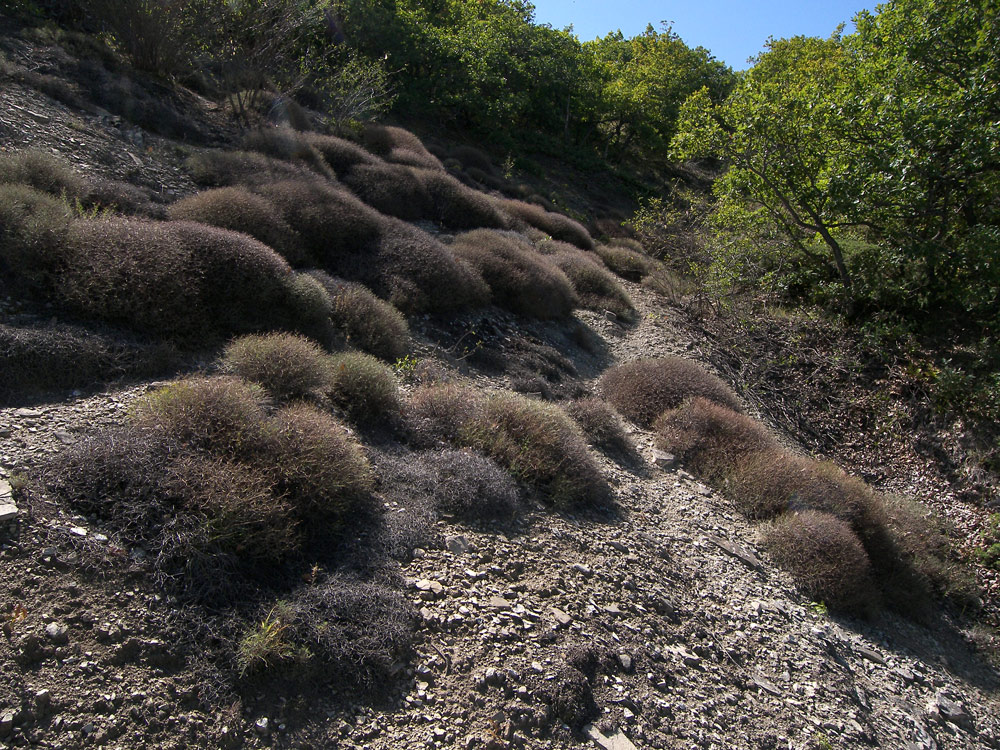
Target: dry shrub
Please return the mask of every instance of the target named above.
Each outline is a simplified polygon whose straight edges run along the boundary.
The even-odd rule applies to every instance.
[[[353,422],[365,425],[389,422],[397,417],[401,408],[398,388],[393,371],[373,356],[358,352],[349,352],[333,356],[330,365],[330,379],[327,392],[332,402],[343,410]]]
[[[311,274],[326,290],[332,302],[330,317],[334,327],[350,345],[391,363],[404,356],[409,346],[409,330],[406,320],[395,307],[377,297],[363,285],[334,278],[320,271]]]
[[[289,501],[303,523],[304,530],[313,537],[325,537],[343,525],[371,489],[371,470],[359,446],[349,435],[347,430],[332,416],[307,403],[295,403],[279,409],[267,424],[267,446],[255,454],[254,462],[273,479],[278,492]]]
[[[150,343],[117,331],[92,330],[76,326],[40,323],[36,325],[16,327],[0,323],[0,360],[4,363],[0,371],[0,403],[20,395],[53,389],[85,387],[126,377],[151,376],[166,370],[178,360],[177,352],[167,345]]]
[[[376,689],[392,677],[395,665],[407,657],[415,627],[415,614],[411,605],[403,595],[386,586],[335,575],[319,585],[302,587],[289,601],[287,607],[291,640],[310,654],[317,672],[315,679],[330,680],[359,689]]]
[[[639,425],[649,427],[664,410],[677,408],[684,400],[694,397],[706,398],[739,413],[743,410],[732,391],[717,377],[707,372],[699,364],[681,357],[669,356],[664,358],[636,360],[622,364],[608,370],[599,381],[599,386],[606,399],[624,416]]]
[[[71,213],[63,201],[24,185],[0,185],[0,289],[5,287],[24,293],[46,296],[50,294],[54,276],[64,263],[64,244],[71,220]]]
[[[70,164],[62,158],[42,151],[27,150],[18,152],[0,153],[0,184],[20,184],[27,185],[39,191],[59,197],[64,196],[70,200],[81,198],[86,194],[87,187],[83,179],[75,172]]]
[[[658,294],[670,303],[678,304],[686,294],[690,293],[693,287],[691,282],[683,279],[661,263],[656,263],[655,267],[642,281],[643,286]]]
[[[585,674],[570,665],[563,665],[556,672],[553,678],[540,682],[536,691],[539,700],[548,706],[550,714],[559,721],[567,725],[574,731],[578,731],[601,712],[594,700],[591,684]]]
[[[480,170],[488,175],[495,175],[496,171],[488,155],[480,149],[466,145],[458,145],[449,152],[449,156],[460,161],[466,170],[473,169]]]
[[[153,194],[151,190],[131,183],[112,179],[97,178],[92,181],[81,200],[82,204],[90,210],[113,210],[119,213],[131,215],[144,215],[153,218],[166,218],[163,206],[153,200]]]
[[[311,180],[290,180],[261,185],[256,191],[275,205],[286,222],[298,232],[307,256],[317,265],[334,274],[356,271],[358,265],[367,261],[366,256],[382,233],[387,229],[387,218],[365,204],[345,189]]]
[[[825,603],[830,609],[862,615],[868,614],[878,602],[877,589],[869,559],[860,541],[847,524],[828,514],[814,511],[805,511],[800,513],[786,514],[764,528],[763,541],[772,559],[781,567],[789,571],[800,589],[813,600]]]
[[[377,164],[362,164],[354,167],[343,177],[343,181],[360,199],[382,213],[408,221],[420,220],[432,215],[432,199],[423,181],[412,169],[400,165],[379,163]]]
[[[597,245],[595,251],[607,267],[618,276],[631,281],[639,282],[652,273],[658,263],[643,253],[629,248],[617,245]]]
[[[561,214],[550,212],[539,206],[516,200],[501,200],[500,207],[520,222],[539,229],[555,239],[564,241],[586,250],[594,250],[594,242],[587,230],[582,225],[570,218]]]
[[[412,172],[423,184],[431,200],[432,206],[428,217],[446,227],[457,230],[482,228],[507,229],[511,228],[511,221],[492,199],[486,195],[463,184],[453,177],[441,171],[418,169]]]
[[[366,125],[362,135],[362,142],[367,149],[391,162],[429,169],[444,170],[442,163],[426,149],[422,142],[415,134],[398,127],[372,124]]]
[[[404,416],[410,443],[421,448],[436,448],[459,444],[462,427],[479,414],[483,400],[479,393],[474,389],[449,383],[420,386],[412,393],[405,407]]]
[[[312,301],[301,296],[305,289],[284,260],[271,249],[246,235],[191,222],[158,223],[133,219],[78,220],[70,226],[66,268],[58,277],[57,295],[71,309],[83,315],[153,333],[195,340],[205,336],[283,327],[311,329],[321,321],[303,320],[301,316],[319,314]]]
[[[471,309],[483,306],[489,298],[489,289],[475,266],[465,263],[449,248],[427,233],[402,221],[391,219],[388,229],[381,239],[376,250],[376,259],[359,272],[362,281],[404,313],[413,314]]]
[[[499,394],[487,398],[478,414],[458,431],[460,442],[489,456],[508,469],[515,477],[541,489],[551,503],[560,508],[569,508],[606,502],[610,497],[610,488],[590,454],[580,430],[558,406],[531,400],[515,394]]]
[[[693,398],[676,409],[664,412],[654,423],[658,447],[676,455],[689,471],[713,483],[720,484],[740,459],[754,452],[779,450],[778,444],[765,428],[750,418],[704,398]]]
[[[536,252],[530,245],[514,236],[487,230],[478,230],[458,236],[452,247],[458,257],[464,259],[480,272],[491,290],[494,304],[526,316],[548,319],[568,316],[577,302],[571,283],[564,273],[550,261]]]
[[[329,376],[329,362],[327,356],[320,346],[306,337],[285,333],[272,333],[241,337],[230,342],[225,349],[220,363],[223,370],[262,386],[269,395],[279,401],[315,396],[325,389]]]
[[[318,179],[315,174],[304,167],[295,165],[254,152],[238,151],[208,150],[196,154],[186,159],[185,166],[195,183],[203,187],[222,187],[236,185],[256,185],[285,180],[313,180]]]
[[[603,400],[596,398],[586,398],[568,402],[565,407],[568,414],[579,426],[590,444],[599,449],[624,454],[635,453],[635,447],[627,433],[619,415]]]
[[[489,458],[468,450],[446,450],[422,454],[422,458],[435,472],[435,484],[432,490],[432,496],[439,510],[467,519],[508,518],[514,515],[519,504],[520,492],[510,475]]]
[[[170,219],[193,221],[247,234],[274,249],[293,265],[300,265],[304,260],[297,233],[284,219],[276,207],[268,200],[241,187],[229,187],[203,191],[172,204],[167,211]]]
[[[261,153],[274,158],[295,163],[300,163],[324,177],[334,177],[335,175],[320,153],[305,136],[291,128],[279,127],[267,127],[250,132],[243,138],[243,146],[248,151]]]
[[[346,140],[332,136],[317,134],[308,134],[303,136],[309,144],[319,152],[327,163],[338,175],[346,172],[357,165],[368,165],[377,164],[379,160],[374,156],[356,144]]]
[[[610,311],[624,321],[635,321],[636,311],[629,296],[606,269],[590,255],[574,247],[559,242],[563,247],[550,256],[553,262],[566,274],[573,286],[582,307],[600,312]]]
[[[130,414],[132,424],[141,430],[150,433],[156,433],[190,448],[205,451],[222,458],[245,457],[260,452],[266,443],[265,414],[262,404],[263,392],[261,388],[231,376],[214,377],[191,377],[180,380],[148,394],[133,404]]]

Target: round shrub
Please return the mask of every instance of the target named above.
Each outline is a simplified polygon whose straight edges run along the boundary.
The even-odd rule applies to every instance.
[[[406,405],[404,415],[410,442],[418,448],[435,448],[459,444],[462,427],[472,421],[480,412],[483,400],[477,390],[449,383],[420,386],[414,390]]]
[[[507,229],[511,228],[511,221],[490,197],[465,185],[447,173],[435,170],[417,169],[412,172],[422,183],[430,198],[432,205],[427,217],[450,229],[459,230],[482,228]]]
[[[265,440],[265,414],[261,403],[264,395],[260,387],[230,376],[214,377],[192,377],[183,379],[148,394],[134,403],[130,415],[132,424],[142,430],[155,432],[188,447],[208,452],[221,457],[245,456],[261,450]]]
[[[433,490],[433,497],[439,510],[467,519],[510,518],[518,507],[520,492],[510,475],[489,458],[468,450],[446,450],[424,454],[423,458],[436,472],[436,481]]]
[[[321,538],[342,526],[358,503],[367,496],[371,488],[371,474],[369,465],[357,443],[349,436],[345,428],[332,416],[311,405],[299,402],[280,408],[267,424],[267,446],[255,454],[255,463],[276,479],[277,490],[290,502],[308,534]]]
[[[327,163],[338,175],[346,172],[356,165],[367,165],[379,163],[377,158],[356,144],[343,139],[327,135],[311,133],[303,136],[309,144],[319,152]]]
[[[742,408],[735,396],[719,378],[707,372],[699,364],[681,357],[669,356],[664,358],[636,360],[619,365],[608,370],[599,381],[599,388],[607,400],[624,416],[639,425],[647,427],[665,410],[675,408],[688,398],[699,397],[708,399],[733,411],[741,412]]]
[[[422,142],[415,134],[398,127],[372,124],[366,126],[362,135],[362,142],[367,149],[391,162],[429,169],[444,170],[442,163],[426,149]]]
[[[316,174],[303,167],[253,152],[241,151],[207,150],[191,156],[185,162],[185,167],[195,183],[203,187],[221,187],[235,185],[257,185],[286,180],[317,180]]]
[[[18,152],[0,153],[0,184],[24,184],[42,192],[71,199],[83,197],[87,189],[85,183],[68,162],[49,153],[35,150],[28,150]]]
[[[658,447],[676,455],[688,471],[715,484],[721,483],[739,460],[754,452],[779,450],[778,444],[765,428],[749,418],[704,398],[693,398],[677,409],[666,411],[656,420],[654,427]]]
[[[617,413],[603,400],[595,398],[586,398],[568,402],[565,407],[568,414],[576,422],[591,445],[600,449],[623,453],[632,453],[635,449]]]
[[[241,187],[229,187],[204,191],[180,200],[169,207],[168,214],[170,219],[193,221],[247,234],[271,247],[294,265],[301,264],[304,259],[297,234],[282,217],[277,208],[263,197],[256,195]]]
[[[252,131],[244,137],[243,145],[247,151],[255,151],[281,160],[302,163],[314,171],[326,177],[333,177],[334,175],[318,150],[314,148],[309,139],[292,129],[283,127],[268,127]]]
[[[551,243],[564,246],[549,256],[556,266],[562,270],[571,282],[582,307],[600,312],[609,311],[625,321],[635,321],[636,311],[629,296],[608,271],[596,260],[585,252],[561,242]]]
[[[350,345],[392,363],[406,354],[409,343],[409,330],[406,320],[395,307],[377,297],[363,285],[336,279],[322,272],[313,272],[313,277],[324,287],[331,301],[330,319],[333,325]]]
[[[355,165],[343,178],[343,181],[360,199],[382,213],[408,221],[413,221],[427,218],[432,215],[432,199],[424,183],[410,168],[400,165],[381,163]]]
[[[825,603],[830,609],[857,614],[868,614],[878,600],[876,587],[868,557],[858,538],[845,523],[828,514],[812,511],[782,515],[763,530],[764,545],[772,558],[779,566],[789,571],[802,592],[814,600]]]
[[[653,259],[638,251],[618,245],[598,245],[595,249],[596,253],[610,270],[617,275],[625,279],[637,282],[641,281],[653,271],[657,264]]]
[[[316,395],[323,391],[329,380],[329,362],[326,354],[316,343],[305,337],[286,333],[272,333],[246,336],[234,340],[225,348],[220,364],[225,371],[262,386],[268,394],[279,401],[284,401]]]
[[[23,293],[46,295],[51,293],[52,278],[64,261],[64,245],[71,219],[70,211],[63,201],[24,185],[0,185],[0,279],[0,283]]]
[[[400,413],[400,404],[398,388],[393,371],[373,356],[358,352],[349,352],[334,356],[331,360],[328,394],[332,402],[343,410],[354,423],[369,424],[389,421]]]
[[[525,242],[512,236],[486,230],[478,230],[458,236],[452,247],[457,256],[465,260],[480,272],[491,290],[494,304],[526,316],[548,319],[568,316],[578,301],[571,284],[564,273]]]
[[[480,412],[459,429],[459,438],[462,443],[486,454],[508,469],[515,477],[541,489],[556,507],[566,508],[605,502],[610,498],[610,488],[590,454],[579,429],[558,406],[528,399],[514,394],[499,394],[487,398]]]
[[[539,206],[516,200],[502,200],[499,206],[516,220],[524,224],[537,228],[555,239],[567,242],[585,250],[594,250],[594,242],[585,227],[567,216],[548,211]]]
[[[449,156],[461,162],[464,167],[468,170],[473,168],[481,171],[489,175],[495,175],[496,171],[488,155],[479,149],[468,145],[458,145],[449,152]]]

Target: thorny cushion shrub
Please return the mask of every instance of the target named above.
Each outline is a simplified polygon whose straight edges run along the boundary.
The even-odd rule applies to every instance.
[[[278,159],[293,162],[300,162],[324,177],[333,177],[334,174],[320,153],[309,140],[295,130],[283,127],[267,127],[250,132],[244,137],[243,144],[246,150],[259,152]]]
[[[150,343],[118,331],[93,330],[63,323],[40,324],[25,326],[0,325],[0,360],[5,364],[0,370],[0,403],[16,395],[58,388],[83,387],[131,376],[150,376],[165,370],[177,360],[177,353],[169,345]]]
[[[465,519],[510,518],[518,507],[520,492],[510,475],[489,458],[469,450],[444,450],[446,451],[424,453],[421,457],[436,473],[436,482],[432,490],[432,495],[437,506],[441,511],[454,514]]]
[[[778,444],[765,428],[747,416],[739,414],[699,396],[688,401],[678,408],[664,412],[655,422],[654,427],[658,447],[676,455],[688,471],[714,484],[721,482],[739,459],[753,452],[779,450]]]
[[[669,356],[664,358],[634,360],[609,369],[602,377],[599,383],[600,390],[608,401],[624,416],[639,425],[648,427],[665,410],[679,407],[684,400],[694,397],[706,398],[737,412],[743,411],[740,404],[728,387],[717,377],[707,372],[699,364],[681,357]]]
[[[388,161],[423,168],[443,170],[441,162],[427,150],[419,138],[415,134],[398,127],[373,124],[367,124],[362,134],[362,142],[368,150],[383,157]]]
[[[594,250],[594,242],[587,230],[582,225],[570,218],[561,214],[550,212],[539,206],[526,203],[522,201],[505,199],[500,202],[500,207],[517,220],[524,224],[537,228],[555,239],[567,242],[585,250]]]
[[[773,560],[781,567],[789,571],[800,589],[813,600],[825,603],[830,609],[862,615],[868,614],[878,602],[877,588],[868,557],[860,541],[847,524],[828,514],[815,511],[784,514],[763,529],[763,542]]]
[[[553,679],[547,679],[539,682],[536,692],[539,700],[548,706],[550,715],[577,732],[600,712],[594,700],[591,684],[587,676],[573,666],[563,665],[556,670]]]
[[[51,154],[35,150],[27,150],[18,152],[0,153],[0,184],[23,184],[45,193],[58,197],[63,196],[71,200],[83,197],[87,189],[85,182],[72,168],[68,162]]]
[[[270,395],[280,402],[320,394],[328,383],[330,366],[327,355],[319,345],[305,337],[287,333],[272,333],[246,336],[234,340],[226,346],[220,363],[223,370],[260,385]]]
[[[565,406],[567,413],[579,426],[590,444],[602,450],[623,453],[633,453],[635,448],[625,429],[619,416],[605,401],[597,398],[585,398],[568,402]]]
[[[350,345],[387,361],[394,362],[406,353],[409,343],[409,329],[405,318],[395,307],[376,296],[362,284],[336,279],[321,271],[315,271],[310,274],[325,288],[331,300],[330,318],[334,327]]]
[[[657,264],[653,259],[638,251],[618,245],[597,245],[595,249],[596,253],[610,270],[617,275],[628,280],[637,282],[641,281],[653,271]]]
[[[417,169],[412,172],[422,183],[431,200],[431,208],[427,217],[451,229],[460,230],[481,228],[510,229],[511,220],[499,209],[494,201],[486,195],[465,185],[447,173],[435,170]]]
[[[346,172],[356,165],[375,164],[379,162],[378,158],[374,156],[358,145],[346,140],[332,136],[311,133],[303,135],[307,142],[321,154],[329,166],[333,168],[338,175]]]
[[[195,221],[225,229],[242,232],[251,236],[274,249],[294,266],[304,261],[297,232],[283,219],[281,214],[271,202],[241,187],[229,187],[203,191],[172,204],[167,211],[170,219]]]
[[[555,265],[561,269],[570,280],[582,307],[600,312],[609,311],[625,321],[635,321],[636,311],[629,296],[606,268],[590,255],[572,246],[557,241],[550,244],[556,246],[554,253],[549,256]]]
[[[545,319],[568,316],[577,302],[571,283],[564,273],[543,256],[539,255],[530,245],[514,236],[487,230],[478,230],[458,236],[452,246],[457,255],[468,262],[480,272],[491,290],[494,304],[523,315]]]
[[[323,536],[340,527],[348,520],[350,513],[368,494],[371,488],[371,474],[369,465],[358,444],[334,417],[309,404],[295,403],[278,409],[267,425],[264,449],[257,451],[254,462],[275,480],[277,489],[290,503],[304,523],[305,531],[314,536]]]
[[[475,168],[489,175],[495,175],[496,171],[488,155],[479,149],[468,145],[458,145],[449,152],[449,157],[459,160],[466,169]]]
[[[374,258],[360,274],[362,281],[404,313],[414,314],[478,308],[485,304],[489,295],[489,289],[477,269],[472,264],[467,264],[448,247],[418,228],[396,219],[388,219],[389,227],[377,245]]]
[[[328,395],[332,402],[342,409],[352,421],[358,424],[370,424],[390,421],[398,415],[401,409],[397,383],[393,371],[373,356],[359,352],[348,352],[333,356],[330,363],[330,378],[327,388]]]
[[[462,427],[473,420],[482,408],[483,397],[475,389],[451,383],[422,385],[413,391],[405,407],[404,416],[410,443],[417,447],[424,448],[442,447],[459,444]]]
[[[46,296],[50,294],[53,277],[63,266],[65,258],[65,240],[71,221],[71,213],[65,203],[57,198],[24,185],[0,185],[0,291],[5,287],[25,293]]]
[[[424,183],[409,167],[393,164],[380,163],[355,165],[342,179],[343,183],[349,187],[360,199],[382,213],[408,221],[423,219],[431,215],[432,199]]]
[[[303,317],[320,314],[310,299],[301,295],[306,290],[293,274],[285,261],[267,246],[245,235],[191,222],[152,222],[133,219],[76,220],[71,226],[68,237],[67,265],[58,278],[58,297],[77,313],[111,322],[118,322],[152,333],[195,339],[205,335],[232,333],[278,327],[311,327],[321,322]]]
[[[185,167],[196,184],[205,187],[220,187],[243,184],[248,185],[256,185],[285,180],[319,180],[317,176],[304,167],[296,165],[255,152],[239,151],[207,150],[191,156],[185,162]]]
[[[479,412],[459,430],[459,442],[486,454],[508,469],[515,477],[541,489],[556,507],[566,508],[603,503],[610,499],[610,489],[588,450],[580,430],[558,406],[531,400],[515,394],[499,394],[487,398]]]

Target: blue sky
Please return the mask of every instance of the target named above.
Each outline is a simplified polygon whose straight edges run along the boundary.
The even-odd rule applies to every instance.
[[[846,23],[848,32],[852,30],[850,19],[861,9],[875,10],[875,3],[862,0],[699,0],[533,0],[536,10],[536,22],[549,24],[560,29],[572,24],[575,32],[583,42],[619,29],[627,36],[639,35],[650,22],[659,30],[660,21],[672,22],[673,30],[690,46],[702,46],[735,69],[744,69],[748,58],[761,51],[768,37],[781,38],[800,35],[828,37],[841,22]]]

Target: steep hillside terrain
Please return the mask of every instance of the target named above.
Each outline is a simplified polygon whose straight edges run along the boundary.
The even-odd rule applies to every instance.
[[[679,419],[704,395],[734,424],[767,425],[767,465],[775,472],[811,451],[749,393],[736,395],[709,374],[730,375],[733,356],[695,333],[667,269],[628,242],[601,241],[467,147],[423,141],[403,129],[372,126],[350,140],[273,126],[239,133],[219,106],[183,89],[163,93],[126,71],[82,66],[72,47],[11,30],[3,40],[0,132],[5,206],[37,208],[2,213],[0,428],[0,503],[18,508],[0,527],[0,747],[238,747],[971,748],[1000,746],[996,673],[971,632],[977,603],[995,613],[993,594],[978,602],[950,551],[927,555],[940,568],[898,581],[862,565],[833,571],[871,590],[872,600],[838,607],[837,584],[815,589],[800,565],[781,563],[773,529],[819,513],[796,495],[766,524],[753,520],[731,482],[670,434],[660,413]],[[924,498],[946,487],[936,474],[905,465],[864,473],[874,488]],[[640,395],[616,403],[615,368],[648,359],[674,368],[665,390],[628,378]],[[893,530],[892,553],[929,533],[933,519],[918,505],[901,532],[888,521],[856,520]],[[11,260],[22,247],[66,254],[36,278]],[[262,331],[302,332],[254,359],[255,338],[224,348],[235,336]],[[86,79],[129,88],[120,101],[96,104]],[[936,505],[960,519],[978,512],[943,494]],[[17,217],[52,216],[59,242]],[[235,424],[217,422],[219,404],[243,410]],[[817,537],[805,542],[836,557],[838,545]],[[593,194],[581,189],[568,201],[585,210]],[[309,484],[321,478],[322,515]],[[834,491],[849,481],[827,468]],[[836,497],[823,510],[849,515]],[[241,507],[212,507],[233,495]]]

